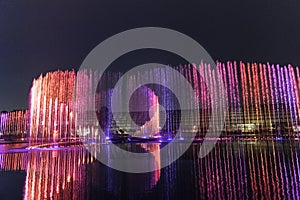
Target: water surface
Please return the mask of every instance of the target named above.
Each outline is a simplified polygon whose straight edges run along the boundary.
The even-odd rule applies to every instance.
[[[283,199],[300,199],[300,168],[299,156],[300,150],[298,141],[283,140],[285,141],[226,141],[218,142],[214,150],[203,159],[197,158],[200,144],[194,143],[186,153],[175,162],[167,167],[153,172],[140,174],[131,174],[117,171],[101,164],[83,148],[72,148],[60,150],[36,150],[4,153],[0,153],[0,168],[1,172],[0,187],[0,192],[6,199],[17,199],[23,196],[24,199],[141,199],[237,199]],[[130,144],[126,148],[132,149],[143,148],[146,152],[160,147],[160,142],[151,144]],[[150,159],[148,164],[160,165],[160,154],[153,154],[154,159]],[[6,188],[15,188],[14,192]],[[170,157],[174,153],[170,152]]]

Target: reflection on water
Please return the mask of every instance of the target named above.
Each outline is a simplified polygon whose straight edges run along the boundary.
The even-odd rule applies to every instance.
[[[35,151],[31,152],[28,156],[27,172],[24,197],[27,199],[47,199],[51,197],[55,199],[61,199],[59,198],[70,199],[70,197],[76,199],[84,199],[84,190],[87,186],[86,178],[84,173],[89,163],[93,162],[93,158],[87,152],[82,149],[77,150],[73,149],[74,150],[56,151]]]
[[[103,165],[97,161],[83,148],[74,148],[62,150],[52,150],[6,153],[0,155],[0,171],[15,171],[22,170],[26,171],[26,179],[24,185],[24,199],[95,199],[99,198],[108,199],[210,199],[214,198],[223,199],[259,199],[263,198],[270,199],[276,199],[287,198],[298,199],[300,188],[299,145],[297,141],[276,141],[234,142],[219,142],[212,152],[202,159],[197,156],[200,148],[200,144],[194,144],[179,160],[165,168],[154,172],[141,174],[130,174],[117,171]],[[154,152],[159,148],[159,144],[140,144],[147,151]],[[153,154],[154,160],[148,164],[160,165],[160,153]]]

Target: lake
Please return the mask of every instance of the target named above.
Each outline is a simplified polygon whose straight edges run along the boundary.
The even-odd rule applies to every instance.
[[[0,153],[0,191],[1,199],[144,199],[222,199],[300,199],[300,164],[299,160],[300,150],[299,142],[295,140],[267,140],[257,141],[219,141],[211,152],[204,158],[197,158],[201,143],[195,143],[177,160],[170,165],[154,172],[136,174],[121,172],[110,168],[100,163],[83,147],[74,147],[55,149],[13,150],[9,146],[2,147]],[[148,143],[138,144],[122,144],[133,149],[142,148],[148,151],[161,148],[162,143]],[[156,153],[148,164],[160,165],[160,155]]]

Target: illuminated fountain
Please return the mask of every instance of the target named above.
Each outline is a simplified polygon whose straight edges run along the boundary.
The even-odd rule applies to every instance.
[[[130,117],[134,120],[130,120],[121,112],[112,114],[111,100],[115,85],[123,74],[118,72],[105,72],[99,81],[100,72],[83,70],[78,72],[58,71],[49,73],[34,80],[31,91],[30,108],[30,139],[33,143],[38,142],[50,141],[55,142],[78,137],[90,140],[106,140],[101,138],[98,129],[99,124],[103,129],[107,138],[111,137],[113,133],[122,133],[127,132],[140,137],[149,137],[158,133],[164,138],[173,138],[176,133],[196,133],[198,137],[203,137],[206,133],[211,120],[221,120],[211,114],[212,108],[218,104],[217,99],[226,103],[226,110],[218,110],[225,113],[225,120],[220,123],[224,124],[222,137],[243,136],[249,133],[256,133],[256,136],[265,136],[269,135],[282,136],[297,136],[300,129],[299,123],[300,109],[299,91],[300,87],[300,76],[298,67],[263,64],[236,62],[216,63],[216,69],[212,69],[209,64],[202,63],[198,65],[186,65],[172,68],[181,74],[193,87],[197,105],[199,109],[199,116],[193,109],[181,110],[175,95],[166,87],[154,84],[145,85],[137,89],[130,99],[129,105]],[[134,86],[138,81],[146,79],[151,82],[154,77],[162,76],[165,82],[172,81],[177,84],[176,76],[168,75],[168,68],[154,68],[136,74],[132,74],[127,78],[122,90],[118,90],[116,96],[120,99],[127,97],[127,89]],[[178,130],[181,120],[186,120],[188,125]],[[217,88],[218,84],[223,84],[225,90],[220,92]],[[180,87],[180,92],[184,93],[185,89]],[[119,106],[126,106],[121,100]],[[142,109],[140,113],[135,111]],[[208,87],[209,83],[213,87]],[[193,108],[192,101],[190,107]]]
[[[76,136],[74,126],[75,122],[73,118],[72,108],[73,108],[72,100],[73,96],[73,92],[75,81],[75,71],[66,71],[48,72],[44,77],[42,75],[38,78],[34,80],[32,85],[30,97],[30,133],[29,131],[30,142],[33,143],[43,141],[57,141],[62,138],[70,138]]]
[[[235,75],[240,74],[242,84],[238,85],[241,87],[238,91],[242,91],[241,97],[239,100],[243,106],[239,107],[242,113],[243,124],[251,124],[255,125],[255,131],[275,131],[280,134],[285,134],[293,132],[298,134],[299,128],[299,117],[300,111],[299,92],[300,80],[298,67],[293,67],[290,65],[282,67],[278,65],[262,64],[248,64],[240,63],[240,72],[235,72]],[[231,119],[230,122],[234,124],[238,124]],[[232,64],[229,63],[227,66],[232,68]],[[237,67],[235,62],[233,68],[237,68]]]
[[[29,111],[27,110],[15,110],[17,111],[8,112],[4,112],[0,114],[0,136],[5,137],[3,138],[11,137],[24,138],[27,136],[29,121]]]

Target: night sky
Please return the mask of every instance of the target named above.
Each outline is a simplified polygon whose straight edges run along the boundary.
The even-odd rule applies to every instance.
[[[38,0],[0,0],[0,110],[28,109],[28,95],[33,79],[43,73],[60,69],[78,69],[86,55],[97,45],[107,38],[124,30],[140,27],[151,26],[170,28],[181,32],[195,39],[206,49],[213,59],[221,61],[236,60],[278,63],[284,65],[289,63],[295,65],[300,65],[300,0],[231,0],[224,1],[208,0],[183,1],[151,0],[114,0],[90,2],[73,0],[42,1]],[[122,58],[124,62],[122,67],[131,64],[134,58],[141,62],[153,57],[137,54],[129,59]],[[162,56],[158,56],[156,51],[156,59],[162,59],[162,62],[176,64]]]

